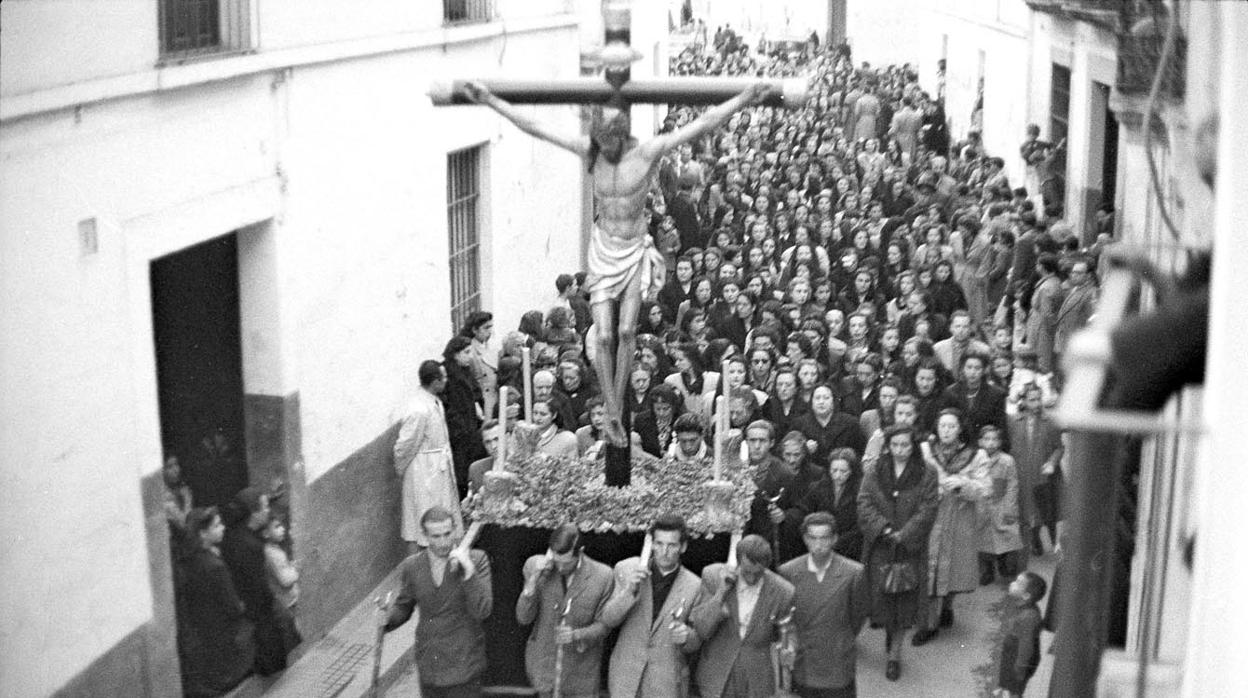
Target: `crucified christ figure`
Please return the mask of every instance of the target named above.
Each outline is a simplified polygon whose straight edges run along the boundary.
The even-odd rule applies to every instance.
[[[627,107],[620,103],[596,109],[590,135],[562,135],[527,117],[479,83],[468,83],[466,93],[473,102],[490,107],[526,133],[583,157],[592,176],[598,218],[589,234],[587,281],[596,334],[594,366],[600,378],[607,420],[606,437],[616,447],[626,448],[630,441],[623,427],[621,410],[635,350],[635,325],[643,299],[656,297],[666,278],[662,254],[654,247],[645,215],[645,201],[662,156],[682,144],[690,142],[726,122],[735,111],[765,101],[775,88],[763,83],[754,84],[678,130],[640,142],[631,136]],[[618,322],[613,316],[613,302],[619,300]],[[612,355],[612,349],[618,337],[618,347]]]

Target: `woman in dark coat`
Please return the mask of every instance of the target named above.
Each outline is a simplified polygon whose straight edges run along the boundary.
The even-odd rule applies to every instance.
[[[873,468],[865,472],[858,498],[858,521],[863,534],[867,568],[872,594],[871,623],[885,627],[888,657],[886,677],[895,681],[900,675],[901,648],[905,631],[916,624],[927,571],[928,538],[939,506],[937,470],[924,463],[915,442],[914,432],[911,426],[894,424],[885,431],[887,448]],[[894,561],[909,563],[913,572],[914,588],[903,593],[887,594],[883,591],[884,566]]]
[[[829,458],[829,467],[824,477],[813,484],[807,492],[802,502],[803,515],[819,511],[830,513],[835,518],[837,527],[837,541],[834,547],[835,552],[856,561],[862,561],[862,534],[858,521],[857,499],[861,484],[862,474],[858,458],[853,449],[842,448],[833,450]]]
[[[465,494],[468,480],[468,469],[471,463],[486,456],[479,430],[482,424],[481,411],[484,401],[480,386],[473,376],[471,368],[472,354],[471,341],[461,335],[449,339],[443,353],[443,365],[447,378],[445,387],[441,395],[452,453],[455,474],[461,497]]]
[[[953,263],[947,260],[942,260],[936,264],[932,283],[928,289],[932,299],[931,311],[946,318],[950,317],[954,310],[968,310],[968,302],[962,287],[953,279]]]
[[[240,683],[252,670],[254,658],[252,627],[245,617],[243,604],[235,590],[232,578],[219,550],[225,531],[223,522],[215,507],[192,509],[186,517],[186,548],[175,569],[175,577],[178,623],[178,652],[181,665],[184,696],[193,697],[221,695]]]

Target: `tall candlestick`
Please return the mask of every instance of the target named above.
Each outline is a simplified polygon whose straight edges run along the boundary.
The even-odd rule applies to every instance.
[[[492,470],[501,471],[505,469],[508,437],[506,426],[508,414],[508,394],[509,390],[507,386],[499,386],[499,393],[498,443]]]
[[[721,480],[724,444],[723,439],[723,431],[722,427],[727,406],[727,399],[723,396],[716,397],[715,410],[715,423],[714,446],[713,469],[713,480],[717,481]]]
[[[523,383],[524,415],[525,421],[532,422],[532,383],[531,350],[528,346],[522,349],[522,377]]]

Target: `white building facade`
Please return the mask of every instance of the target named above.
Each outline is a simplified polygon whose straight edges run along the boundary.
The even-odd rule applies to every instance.
[[[951,136],[959,140],[974,128],[980,131],[986,151],[1005,160],[1010,183],[1020,187],[1025,179],[1025,168],[1018,151],[1027,124],[1032,83],[1028,47],[1030,12],[1024,0],[979,0],[955,3],[930,2],[925,9],[919,44],[921,53],[918,62],[922,84],[934,95],[940,78],[938,74],[940,61],[945,61],[944,89],[945,109]]]
[[[479,0],[417,3],[381,0],[356,13],[324,0],[282,3],[235,0],[205,3],[216,11],[196,19],[177,12],[186,2],[129,0],[107,2],[5,2],[0,10],[0,266],[1,292],[0,522],[4,535],[0,579],[0,695],[34,696],[81,690],[113,695],[177,695],[179,690],[168,534],[162,512],[161,454],[194,451],[199,434],[221,428],[246,454],[246,476],[255,484],[287,483],[294,548],[303,570],[300,622],[306,641],[318,638],[401,559],[396,477],[389,452],[421,360],[439,357],[457,319],[473,308],[492,310],[503,333],[539,298],[553,296],[555,275],[581,269],[584,173],[578,159],[526,136],[481,107],[433,108],[425,94],[430,79],[454,77],[572,78],[580,74],[582,18],[598,14],[598,3],[566,0]],[[647,41],[634,75],[666,74],[666,55],[652,55],[666,29],[665,12],[660,25],[633,32]],[[578,107],[540,107],[539,118],[575,133],[582,127]]]

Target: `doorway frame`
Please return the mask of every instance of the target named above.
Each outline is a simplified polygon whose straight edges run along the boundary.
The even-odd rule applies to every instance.
[[[149,695],[181,695],[181,673],[177,650],[176,612],[173,591],[173,569],[170,554],[168,528],[163,512],[162,449],[149,269],[152,261],[213,238],[276,219],[282,209],[281,185],[276,177],[267,177],[242,186],[219,191],[167,209],[118,222],[125,279],[125,302],[127,307],[131,390],[128,403],[131,409],[133,455],[142,503],[152,617],[137,629],[143,640],[145,680]],[[248,355],[244,346],[243,362],[245,374]],[[244,376],[244,391],[249,390]]]

